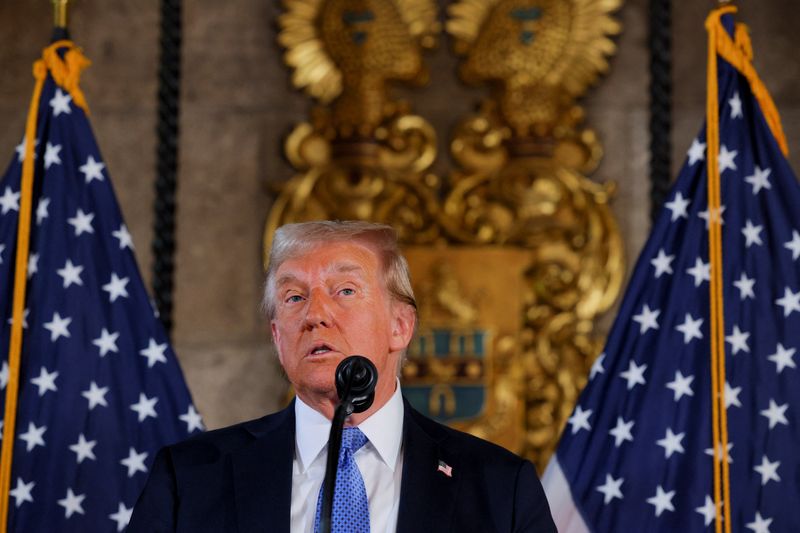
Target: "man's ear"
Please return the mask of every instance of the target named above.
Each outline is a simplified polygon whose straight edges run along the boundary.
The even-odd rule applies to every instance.
[[[280,359],[280,350],[279,345],[280,334],[276,324],[274,320],[270,322],[270,325],[273,343],[278,353]]]
[[[392,328],[390,342],[390,351],[396,351],[405,350],[413,337],[416,321],[416,314],[414,308],[410,305],[398,302],[393,302],[392,309]]]

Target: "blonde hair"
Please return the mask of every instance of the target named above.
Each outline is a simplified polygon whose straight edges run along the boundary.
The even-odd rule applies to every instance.
[[[275,274],[283,262],[306,252],[319,245],[331,242],[353,242],[364,245],[375,252],[382,264],[384,281],[389,294],[397,301],[410,305],[416,310],[417,306],[413,292],[407,260],[402,255],[398,245],[396,231],[389,225],[359,221],[315,221],[287,224],[280,227],[275,231],[269,257],[262,306],[269,321],[275,317]]]

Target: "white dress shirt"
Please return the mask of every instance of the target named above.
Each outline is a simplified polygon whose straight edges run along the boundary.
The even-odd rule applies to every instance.
[[[355,460],[364,480],[369,505],[371,533],[395,533],[399,507],[403,458],[402,451],[402,432],[404,408],[398,380],[394,394],[386,404],[358,426],[370,441],[355,453]],[[293,467],[291,503],[291,533],[313,533],[319,491],[325,476],[327,453],[327,443],[332,422],[297,398],[295,404],[296,426],[296,446]]]

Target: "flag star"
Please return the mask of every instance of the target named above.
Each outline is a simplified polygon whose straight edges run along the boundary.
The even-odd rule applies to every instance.
[[[699,139],[695,138],[688,152],[689,162],[689,166],[693,166],[696,162],[704,160],[706,148],[706,144],[699,141]]]
[[[65,265],[62,269],[57,270],[58,275],[63,278],[63,288],[67,288],[72,284],[83,285],[80,275],[84,268],[83,266],[73,264],[68,258]]]
[[[47,391],[57,392],[57,388],[55,384],[55,380],[58,376],[60,374],[56,371],[49,373],[43,365],[40,370],[40,375],[37,377],[30,380],[38,389],[38,394],[41,398]]]
[[[572,424],[572,433],[573,435],[582,429],[591,430],[591,427],[588,420],[592,413],[592,410],[588,410],[584,411],[580,405],[577,405],[573,414],[568,420],[568,424]]]
[[[141,424],[147,417],[157,418],[157,414],[155,410],[155,404],[159,401],[157,397],[149,398],[148,399],[144,393],[140,393],[138,402],[130,406],[130,408],[138,413],[138,420]]]
[[[148,361],[148,368],[152,368],[157,362],[166,363],[167,361],[165,356],[165,352],[168,346],[167,343],[158,344],[154,338],[150,338],[148,347],[139,351],[140,355],[146,357]]]
[[[43,435],[47,429],[45,426],[37,427],[31,422],[29,422],[27,431],[19,435],[19,439],[26,442],[26,451],[30,452],[38,445],[44,447],[45,445]]]
[[[109,299],[112,303],[119,297],[128,297],[129,295],[125,286],[129,283],[129,277],[119,278],[116,273],[112,273],[111,280],[107,284],[102,286],[102,290],[109,292]]]
[[[119,332],[110,333],[106,328],[102,328],[101,336],[91,342],[98,347],[100,351],[100,356],[103,357],[109,352],[119,352],[116,343],[119,336]]]
[[[694,396],[693,391],[691,388],[691,384],[694,378],[693,375],[685,376],[684,377],[680,371],[676,371],[675,378],[673,381],[667,383],[666,387],[672,389],[674,393],[674,401],[679,401],[682,396]]]
[[[755,295],[753,290],[755,282],[755,278],[748,278],[746,273],[742,272],[739,279],[732,284],[740,291],[740,299],[745,301],[748,297],[755,299]]]
[[[94,179],[101,181],[105,180],[102,172],[105,167],[104,163],[95,160],[93,156],[89,155],[85,164],[79,167],[79,171],[85,175],[85,183],[89,183]]]
[[[80,494],[76,495],[71,488],[68,488],[65,498],[58,500],[58,504],[65,508],[65,517],[67,518],[71,517],[74,513],[85,514],[82,505],[82,503],[85,498],[85,494]]]
[[[39,253],[33,253],[29,255],[27,269],[27,275],[28,279],[38,272],[38,265]]]
[[[660,329],[657,320],[660,313],[658,309],[651,310],[647,304],[644,304],[640,314],[632,316],[634,321],[640,324],[640,334],[643,334],[650,329]]]
[[[674,434],[670,427],[667,430],[665,437],[657,441],[657,445],[663,447],[665,451],[665,458],[669,458],[674,452],[684,453],[684,449],[681,442],[686,433]]]
[[[74,217],[67,220],[69,224],[73,226],[75,231],[75,236],[79,236],[83,233],[94,233],[94,230],[92,226],[92,221],[94,217],[94,213],[85,213],[80,209],[78,209],[76,214]]]
[[[594,378],[597,374],[601,374],[605,373],[604,371],[603,362],[606,356],[606,353],[601,353],[596,359],[593,364],[590,371],[590,380]]]
[[[109,518],[117,523],[117,531],[122,532],[129,523],[132,515],[133,507],[129,509],[121,502],[119,502],[117,512],[110,515],[109,514]]]
[[[728,458],[728,462],[732,464],[733,460],[731,457],[731,451],[733,446],[733,442],[728,442],[726,446],[726,453]],[[704,453],[709,456],[714,457],[714,447],[704,449]],[[717,463],[721,461],[722,450],[722,446],[720,442],[719,448],[719,452],[720,458],[717,459]]]
[[[732,405],[738,407],[742,406],[738,396],[742,392],[742,387],[731,387],[730,385],[726,380],[724,394],[724,398],[726,409]]]
[[[671,264],[675,257],[675,255],[666,255],[663,248],[659,250],[658,256],[650,261],[655,268],[655,278],[658,279],[663,274],[672,274],[673,272]]]
[[[6,186],[3,196],[0,196],[0,208],[3,215],[7,214],[10,210],[19,211],[19,206],[20,192],[13,192],[10,187]]]
[[[646,383],[643,374],[647,367],[646,363],[638,367],[634,361],[630,360],[628,369],[625,371],[620,373],[620,377],[627,380],[627,389],[630,390],[637,384],[645,385]]]
[[[721,176],[724,171],[728,169],[733,170],[737,170],[735,158],[739,152],[735,150],[729,151],[725,145],[721,145],[720,150],[718,157],[719,172]]]
[[[104,396],[109,392],[109,387],[98,387],[96,383],[92,381],[88,390],[81,392],[81,395],[87,399],[89,403],[88,407],[90,411],[98,405],[105,407],[109,406]]]
[[[20,144],[16,146],[15,150],[17,154],[18,163],[24,161],[26,145],[25,147],[26,140],[27,139],[23,138]],[[34,148],[37,146],[39,145],[39,139],[35,139]],[[33,156],[35,161],[37,156],[36,154],[36,150],[34,149]]]
[[[615,480],[610,474],[606,474],[605,483],[597,487],[596,490],[604,495],[604,504],[607,504],[615,498],[624,499],[620,487],[624,480],[622,477]]]
[[[120,461],[122,465],[128,468],[128,478],[132,477],[137,472],[141,472],[148,473],[144,463],[148,454],[147,452],[139,453],[131,446],[128,457]]]
[[[744,178],[746,182],[752,185],[753,189],[753,194],[755,195],[763,189],[771,189],[771,184],[768,179],[772,169],[767,168],[762,170],[760,167],[756,166],[753,174]]]
[[[703,323],[703,318],[693,319],[689,313],[686,313],[684,322],[675,328],[684,335],[684,343],[687,344],[694,338],[701,339],[703,338],[700,328]]]
[[[45,154],[44,159],[44,164],[45,170],[49,169],[52,165],[57,164],[62,164],[60,156],[60,152],[62,148],[62,145],[54,145],[47,141]]]
[[[18,477],[16,487],[8,493],[15,498],[15,505],[18,509],[25,501],[33,503],[34,501],[31,493],[34,486],[35,486],[35,482],[25,483],[22,478]]]
[[[707,209],[698,213],[698,217],[705,221],[705,228],[708,229],[710,220],[718,221],[720,225],[724,225],[724,219],[723,215],[727,206],[722,205],[720,208],[714,210],[712,215],[710,213],[710,209]]]
[[[785,289],[784,296],[776,301],[775,303],[784,308],[784,317],[788,317],[794,310],[800,312],[800,290],[796,293],[792,292],[787,286]]]
[[[9,377],[9,369],[7,361],[3,361],[2,370],[0,370],[0,389],[5,389],[8,383]]]
[[[785,415],[785,413],[788,407],[788,403],[779,406],[773,399],[770,399],[770,404],[768,409],[760,411],[761,415],[769,419],[769,429],[773,429],[778,424],[788,425],[788,421]]]
[[[710,263],[704,263],[700,257],[696,257],[695,266],[685,271],[694,277],[694,286],[698,287],[705,281],[710,281]]]
[[[3,264],[3,261],[2,254],[5,249],[5,245],[4,244],[0,244],[0,264]]]
[[[62,112],[67,114],[71,113],[70,103],[73,98],[68,93],[64,93],[60,88],[57,88],[54,97],[48,102],[53,109],[53,116],[56,117]]]
[[[736,324],[731,335],[725,337],[726,341],[731,344],[732,354],[736,355],[739,351],[743,351],[749,354],[750,350],[746,340],[750,337],[750,332],[742,332]]]
[[[125,224],[122,224],[119,230],[113,231],[112,235],[119,240],[119,249],[129,248],[132,249],[134,248],[131,236]]]
[[[777,474],[777,470],[780,465],[780,461],[771,462],[764,454],[761,464],[754,467],[754,470],[760,474],[762,478],[761,481],[763,487],[768,481],[773,480],[777,482],[781,481],[781,477]]]
[[[731,119],[739,118],[743,118],[742,106],[742,102],[737,91],[728,101],[731,109],[730,116]]]
[[[41,224],[45,218],[48,218],[49,214],[48,210],[50,199],[48,198],[41,198],[38,203],[36,211],[37,225],[41,225]]]
[[[760,512],[756,512],[753,522],[746,524],[746,528],[750,529],[756,533],[770,533],[769,527],[773,520],[772,518],[766,519],[761,516]]]
[[[622,417],[618,417],[616,425],[613,429],[609,431],[609,434],[615,438],[615,446],[618,447],[625,441],[629,441],[633,442],[633,437],[631,431],[634,424],[633,420],[627,422],[626,423]]]
[[[27,329],[28,328],[28,324],[27,320],[29,313],[30,309],[26,308],[23,313],[23,329]],[[9,324],[13,324],[13,317],[12,317],[7,320],[8,325]]]
[[[768,359],[776,364],[776,370],[779,375],[785,367],[797,368],[793,360],[793,356],[796,352],[796,348],[785,349],[780,342],[778,344],[775,353],[768,356]]]
[[[683,217],[688,219],[688,214],[687,209],[690,203],[690,200],[684,198],[679,190],[672,201],[665,203],[665,207],[671,210],[671,222],[675,222],[679,218]]]
[[[748,219],[744,228],[741,230],[746,240],[745,245],[748,249],[752,244],[762,245],[763,243],[760,234],[763,229],[762,225],[757,226],[752,224],[752,222]]]
[[[675,494],[675,491],[664,492],[661,486],[659,484],[656,495],[646,500],[649,503],[655,506],[655,513],[656,517],[660,516],[664,510],[675,511],[674,507],[671,501]]]
[[[52,321],[44,324],[45,329],[49,330],[51,334],[50,338],[53,343],[60,337],[70,338],[70,334],[68,328],[73,319],[66,317],[62,318],[58,312],[55,312],[53,316]]]
[[[78,442],[69,446],[70,450],[76,453],[77,457],[77,463],[80,464],[85,459],[97,460],[92,449],[97,445],[97,440],[87,441],[82,433],[79,436]]]
[[[187,413],[179,416],[179,419],[187,424],[187,432],[191,433],[196,430],[202,430],[204,429],[201,417],[193,405],[190,404],[188,408]]]
[[[716,515],[716,510],[714,502],[712,498],[708,494],[705,497],[705,502],[703,506],[695,508],[696,512],[704,516],[704,523],[705,527],[709,526],[714,520]]]
[[[792,252],[792,259],[797,260],[800,255],[800,233],[793,229],[792,236],[792,240],[785,243],[784,247],[788,249]]]

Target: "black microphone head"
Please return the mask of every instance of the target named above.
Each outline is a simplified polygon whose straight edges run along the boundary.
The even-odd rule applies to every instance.
[[[343,397],[347,392],[349,383],[349,400],[353,407],[353,412],[359,413],[368,410],[374,400],[374,392],[377,384],[378,374],[376,367],[368,358],[358,355],[354,355],[346,358],[340,362],[336,369],[335,378],[337,393],[341,402],[347,399]]]

